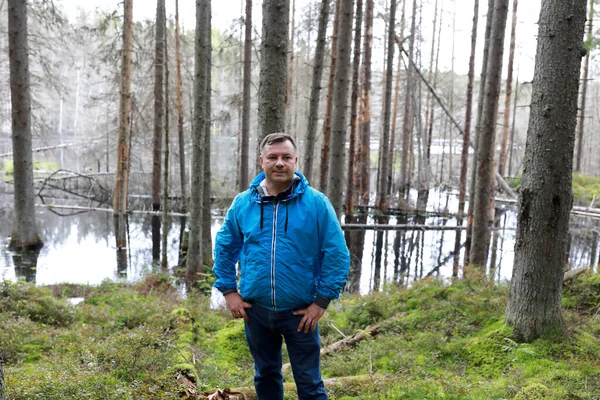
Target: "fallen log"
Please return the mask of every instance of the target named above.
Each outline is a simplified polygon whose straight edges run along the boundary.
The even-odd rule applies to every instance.
[[[589,270],[589,268],[587,267],[579,267],[581,268],[576,268],[568,271],[564,274],[563,278],[563,282],[573,279],[579,275],[580,275]]]
[[[325,388],[329,391],[334,389],[339,390],[348,389],[359,386],[362,387],[366,385],[377,387],[383,382],[392,380],[394,377],[379,375],[357,375],[359,376],[340,377],[332,378],[324,380]],[[206,399],[251,400],[256,400],[257,398],[254,387],[242,387],[240,388],[232,388],[220,389],[210,392],[204,392],[202,399]],[[296,388],[295,383],[289,382],[284,384],[284,389],[285,393],[296,393]]]
[[[350,336],[340,340],[326,347],[321,349],[320,354],[323,357],[331,353],[347,347],[353,346],[360,341],[368,337],[377,335],[382,325],[388,322],[396,320],[407,315],[407,312],[403,312],[391,318],[369,327],[364,330],[357,332]],[[291,367],[290,363],[285,363],[282,368],[282,372],[284,375],[290,371]]]

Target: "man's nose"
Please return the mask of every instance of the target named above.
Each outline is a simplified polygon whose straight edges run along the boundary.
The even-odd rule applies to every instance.
[[[279,166],[283,165],[284,163],[283,164],[283,159],[281,158],[277,158],[276,165]]]

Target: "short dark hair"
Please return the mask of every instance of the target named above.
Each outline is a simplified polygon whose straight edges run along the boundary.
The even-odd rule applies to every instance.
[[[281,142],[290,141],[293,147],[296,152],[297,148],[295,142],[292,136],[288,134],[281,132],[276,133],[272,133],[265,136],[261,143],[260,148],[261,154],[266,146]]]

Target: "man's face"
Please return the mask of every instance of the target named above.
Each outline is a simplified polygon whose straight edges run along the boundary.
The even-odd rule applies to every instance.
[[[294,147],[290,141],[286,140],[265,146],[259,159],[266,176],[267,181],[272,185],[278,187],[285,188],[290,185],[294,177],[294,173],[298,159]]]

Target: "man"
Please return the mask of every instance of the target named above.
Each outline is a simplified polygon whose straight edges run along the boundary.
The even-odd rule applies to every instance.
[[[349,266],[349,253],[333,207],[325,195],[310,187],[305,177],[295,170],[298,161],[295,142],[291,136],[283,133],[275,133],[266,136],[261,145],[260,163],[264,171],[252,181],[249,189],[236,196],[217,235],[215,243],[214,272],[216,276],[215,287],[224,294],[227,307],[235,318],[244,318],[246,338],[255,364],[255,387],[259,400],[283,399],[282,356],[282,338],[285,339],[300,400],[327,399],[320,371],[320,341],[318,323],[330,301],[338,297],[347,277]],[[236,283],[236,262],[240,261],[240,281]]]

